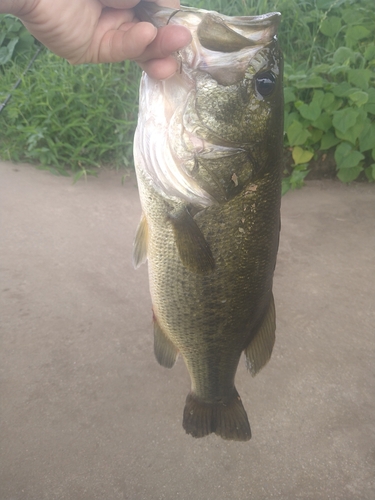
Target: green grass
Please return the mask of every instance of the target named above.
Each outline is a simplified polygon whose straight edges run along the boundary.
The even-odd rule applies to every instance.
[[[183,4],[221,12],[228,15],[256,15],[279,10],[282,15],[279,37],[285,58],[285,147],[291,158],[284,189],[300,186],[309,171],[309,162],[329,153],[335,159],[339,178],[346,183],[366,174],[368,180],[375,180],[375,92],[374,81],[375,59],[375,12],[372,0],[188,0]],[[21,86],[12,92],[12,99],[0,115],[0,158],[17,161],[28,160],[60,173],[73,172],[77,177],[87,173],[94,173],[100,165],[110,165],[117,168],[132,166],[132,141],[137,118],[138,89],[140,72],[134,63],[127,62],[111,65],[86,65],[74,67],[44,50],[32,68],[24,77]],[[0,79],[0,104],[4,100],[23,71],[35,48],[22,27],[11,20],[0,16]]]
[[[104,164],[119,167],[132,165],[132,140],[137,118],[138,83],[140,72],[134,63],[128,61],[114,65],[85,65],[74,67],[46,51],[37,60],[32,70],[26,74],[20,87],[12,92],[12,98],[0,118],[0,125],[2,132],[0,147],[1,158],[16,161],[24,160],[40,163],[62,173],[68,170],[82,174],[93,172],[93,167],[98,167]],[[1,81],[0,92],[0,100],[3,100],[7,90],[19,75],[20,64],[15,64],[7,68]]]

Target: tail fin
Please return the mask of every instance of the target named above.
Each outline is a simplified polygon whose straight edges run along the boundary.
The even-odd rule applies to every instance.
[[[225,440],[248,441],[251,437],[251,431],[246,412],[244,408],[238,392],[234,389],[233,398],[225,405],[221,403],[205,403],[198,399],[193,393],[189,393],[186,400],[183,417],[183,427],[187,433],[197,438],[203,437],[214,432]]]

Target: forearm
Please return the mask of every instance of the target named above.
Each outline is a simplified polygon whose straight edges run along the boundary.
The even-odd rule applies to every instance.
[[[36,0],[0,0],[0,13],[12,14],[16,16],[21,16],[27,13],[31,10],[36,2]]]

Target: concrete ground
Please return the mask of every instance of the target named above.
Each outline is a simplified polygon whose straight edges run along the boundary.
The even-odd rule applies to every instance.
[[[181,359],[171,371],[158,366],[153,356],[151,314],[146,265],[134,272],[131,262],[132,241],[141,212],[134,177],[121,181],[121,174],[107,171],[72,186],[72,178],[57,177],[27,165],[0,164],[1,227],[1,415],[0,500],[118,500],[122,499],[213,500],[374,500],[375,387],[374,380],[374,256],[375,186],[362,184],[344,185],[329,181],[308,183],[304,189],[286,194],[282,204],[282,237],[274,283],[278,317],[277,343],[270,364],[253,380],[241,361],[236,384],[249,415],[253,436],[247,443],[225,442],[214,435],[198,440],[186,435],[181,426],[182,412],[189,385],[189,377]]]

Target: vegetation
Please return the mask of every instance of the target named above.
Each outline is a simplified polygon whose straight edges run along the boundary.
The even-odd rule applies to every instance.
[[[330,158],[336,166],[339,179],[346,183],[365,176],[370,181],[375,180],[375,14],[372,0],[187,0],[183,4],[222,12],[229,15],[255,15],[277,10],[283,14],[279,37],[285,56],[285,135],[286,165],[284,191],[302,185],[312,163]],[[33,67],[22,79],[21,87],[12,91],[12,98],[0,115],[0,156],[5,159],[33,161],[61,173],[71,170],[78,176],[96,171],[94,167],[106,164],[118,167],[132,165],[132,142],[137,114],[137,97],[140,72],[133,63],[125,62],[121,64],[73,67],[45,50],[38,58]],[[0,103],[4,101],[36,49],[34,41],[18,21],[4,15],[0,20]]]

